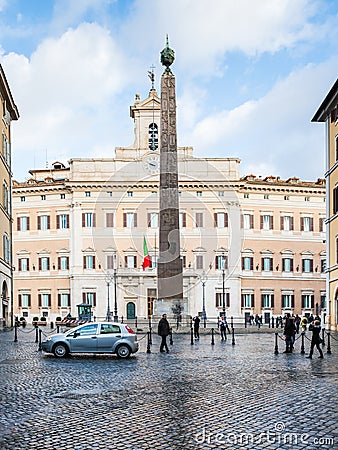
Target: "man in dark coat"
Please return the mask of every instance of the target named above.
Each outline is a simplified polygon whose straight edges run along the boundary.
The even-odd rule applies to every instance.
[[[199,332],[200,320],[199,316],[195,316],[193,319],[194,325],[194,335],[195,339],[199,340]]]
[[[307,358],[312,359],[313,352],[315,345],[318,350],[320,355],[319,358],[323,358],[323,353],[321,348],[320,347],[321,340],[320,335],[321,328],[319,319],[314,321],[309,326],[309,331],[312,331],[312,335],[310,351],[309,356],[307,356]]]
[[[167,319],[167,315],[163,313],[162,317],[159,322],[158,327],[158,335],[161,336],[162,340],[160,346],[160,352],[165,352],[169,353],[169,351],[166,340],[167,337],[170,333],[170,328],[169,323]]]
[[[286,345],[286,349],[284,353],[292,353],[295,336],[296,330],[295,322],[293,317],[291,317],[290,313],[287,313],[286,316],[284,330],[285,339]]]

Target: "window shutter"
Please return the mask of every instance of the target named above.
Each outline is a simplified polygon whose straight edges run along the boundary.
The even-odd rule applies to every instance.
[[[240,226],[243,230],[244,226],[244,217],[242,213],[240,216]]]
[[[94,254],[93,259],[93,269],[97,268],[96,267],[96,259]]]
[[[228,291],[226,294],[226,307],[228,307],[229,309],[230,305],[230,294]]]
[[[51,307],[51,294],[48,294],[48,307]]]
[[[41,307],[42,305],[42,295],[40,294],[38,294],[38,306]]]
[[[252,294],[251,299],[251,307],[254,308],[255,304],[255,299],[254,294]]]
[[[41,230],[41,218],[39,215],[37,218],[37,226],[38,230]]]
[[[85,213],[82,213],[82,227],[84,228],[86,224],[85,217]]]
[[[93,293],[93,307],[96,307],[96,293]]]
[[[66,260],[66,267],[68,271],[69,269],[69,258],[67,255]]]
[[[137,227],[137,213],[134,213],[134,227]]]
[[[20,293],[18,296],[18,300],[19,308],[23,307],[22,306],[22,296]]]
[[[264,305],[264,296],[265,295],[261,294],[261,306],[263,309]]]
[[[315,308],[314,307],[314,295],[311,295],[311,309]]]
[[[253,229],[254,227],[254,216],[252,215],[250,215],[250,228]]]
[[[38,258],[38,261],[39,271],[41,271],[42,264],[41,263],[41,258]]]
[[[126,228],[127,226],[127,214],[125,213],[123,213],[123,227]]]
[[[96,213],[93,213],[93,217],[92,224],[93,227],[96,227]]]
[[[313,231],[313,218],[310,218],[310,231]]]
[[[260,229],[263,229],[263,217],[261,214],[260,219]]]
[[[28,307],[31,307],[31,294],[28,294]]]
[[[83,268],[86,269],[87,267],[87,263],[86,265],[87,261],[86,256],[83,256]]]
[[[265,270],[264,269],[264,258],[261,258],[261,271]]]
[[[18,261],[18,270],[21,271],[22,269],[22,261],[20,258]]]
[[[47,229],[50,229],[50,216],[47,216]]]
[[[271,297],[271,308],[274,308],[274,294],[272,294]]]
[[[214,213],[214,227],[218,227],[218,218],[217,213]]]
[[[302,295],[302,306],[303,310],[305,306],[305,297],[306,296]]]
[[[70,220],[69,215],[66,215],[66,227],[69,228]]]
[[[148,228],[151,227],[151,214],[149,213],[147,213],[147,224]]]
[[[60,229],[60,217],[58,214],[56,217],[56,225],[57,229]]]
[[[273,230],[274,226],[273,227],[274,223],[274,217],[272,216],[270,216],[270,230]]]
[[[313,272],[313,260],[310,260],[310,272]]]
[[[304,231],[304,219],[302,216],[300,220],[301,221],[300,225],[301,223],[301,231]]]
[[[82,294],[82,299],[83,303],[87,303],[86,298],[86,294],[84,291]]]
[[[21,218],[19,217],[17,217],[17,231],[21,231]]]
[[[129,267],[128,266],[128,260],[127,256],[124,257],[125,261],[125,268]]]
[[[134,268],[138,267],[137,266],[137,258],[134,254],[133,258],[134,260],[133,266],[134,264]]]
[[[215,268],[216,270],[220,268],[219,265],[219,256],[215,256]]]
[[[290,259],[290,271],[293,272],[294,268],[294,264],[293,259]]]
[[[270,270],[273,271],[273,258],[270,258]]]
[[[184,227],[185,229],[186,225],[186,213],[183,213],[182,220],[182,227]]]
[[[244,308],[244,294],[241,294],[241,308]]]
[[[245,266],[244,267],[244,262],[245,258],[243,256],[242,258],[242,270],[244,270]]]
[[[284,218],[282,215],[280,218],[280,230],[284,230]]]
[[[50,259],[48,256],[47,261],[47,270],[50,270]]]
[[[31,229],[30,228],[30,219],[31,218],[27,217],[27,230]]]
[[[71,294],[69,293],[67,297],[67,303],[68,301],[67,306],[70,307],[71,305]]]
[[[304,272],[304,270],[305,264],[304,259],[302,259],[302,272]]]
[[[62,294],[58,293],[58,306],[60,309],[61,305],[61,295]]]
[[[228,213],[224,213],[224,225],[227,229],[228,227]]]
[[[250,270],[253,270],[253,257],[250,257]]]
[[[61,270],[61,257],[58,257],[58,270]]]

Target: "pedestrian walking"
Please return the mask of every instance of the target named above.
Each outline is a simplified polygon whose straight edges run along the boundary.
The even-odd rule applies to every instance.
[[[194,325],[194,336],[196,340],[199,340],[199,334],[200,320],[199,316],[195,316],[193,319]]]
[[[321,340],[320,333],[321,329],[320,322],[319,320],[316,320],[310,324],[309,327],[309,331],[312,331],[312,337],[311,341],[310,352],[307,358],[312,359],[313,352],[315,345],[318,350],[320,355],[319,358],[323,358],[323,353],[321,348],[320,347],[320,343],[322,343],[322,338]]]
[[[296,333],[298,334],[299,332],[301,319],[298,314],[296,314],[295,319]]]
[[[294,321],[294,318],[291,317],[290,313],[287,313],[285,318],[284,333],[286,345],[286,349],[285,349],[284,353],[292,353],[295,336],[296,329]]]
[[[226,339],[226,332],[227,330],[229,334],[230,333],[230,329],[229,328],[225,317],[223,316],[222,316],[219,323],[221,335],[221,339],[222,341]]]
[[[306,316],[305,316],[301,319],[300,323],[300,327],[302,332],[305,332],[307,328],[308,320]]]
[[[170,334],[170,328],[169,323],[167,319],[167,315],[163,313],[162,317],[159,322],[158,327],[158,335],[161,337],[160,352],[165,352],[169,353],[169,351],[166,340],[168,335]]]

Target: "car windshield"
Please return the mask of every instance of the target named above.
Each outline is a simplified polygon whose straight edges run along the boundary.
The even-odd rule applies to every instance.
[[[101,324],[100,334],[104,334],[119,333],[121,332],[120,328],[118,325],[108,324]]]

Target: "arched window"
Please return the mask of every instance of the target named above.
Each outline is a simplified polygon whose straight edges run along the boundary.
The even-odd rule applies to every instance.
[[[149,149],[153,151],[157,150],[158,148],[158,128],[157,124],[153,123],[152,122],[149,126],[149,132],[148,130],[149,136]]]
[[[127,312],[127,319],[135,319],[135,303],[131,302],[128,302],[126,306]]]

